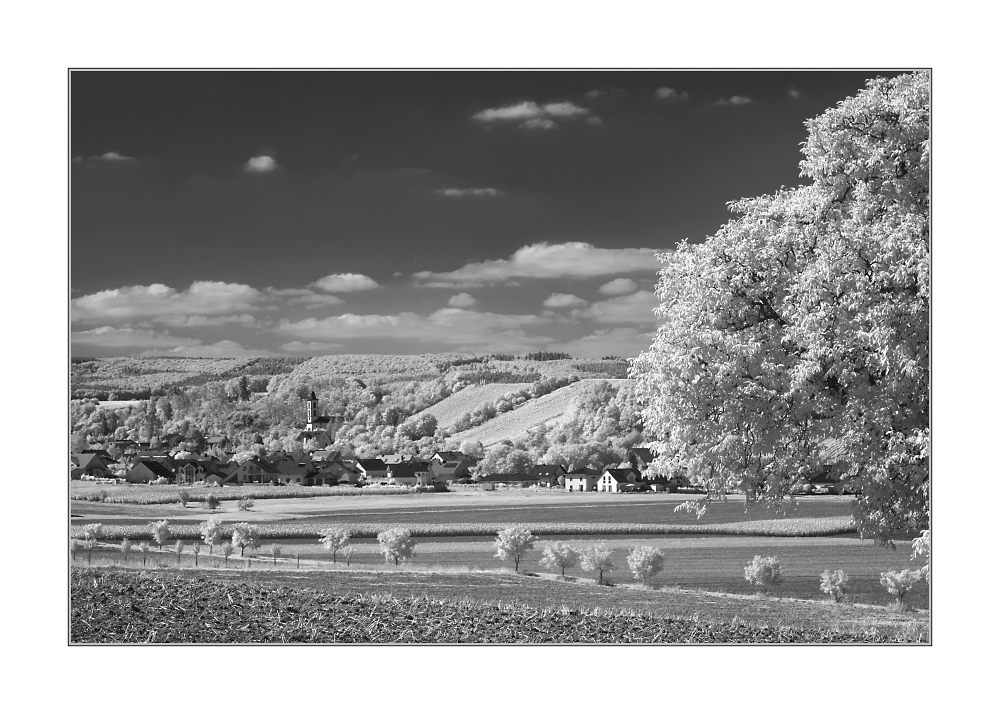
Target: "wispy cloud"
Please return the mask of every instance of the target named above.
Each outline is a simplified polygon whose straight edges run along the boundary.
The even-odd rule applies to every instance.
[[[134,157],[125,156],[114,151],[110,151],[98,157],[102,160],[111,162],[130,161],[137,161]]]
[[[753,103],[753,101],[750,97],[739,95],[735,95],[728,98],[722,98],[715,102],[712,106],[738,106]]]
[[[421,271],[414,275],[419,285],[425,287],[477,287],[488,284],[507,282],[514,278],[580,278],[636,272],[653,273],[660,267],[655,255],[659,250],[644,248],[608,249],[596,247],[588,243],[576,242],[549,244],[544,242],[520,248],[508,259],[500,259],[468,264],[456,270],[448,272]]]
[[[502,191],[492,188],[449,188],[435,190],[434,193],[451,198],[472,197],[497,197],[503,195]]]
[[[638,285],[634,280],[627,278],[618,278],[600,286],[598,290],[600,293],[608,295],[622,295],[632,293],[638,289]]]
[[[182,291],[157,283],[147,286],[137,285],[102,291],[71,300],[71,317],[74,322],[97,323],[110,321],[121,322],[140,319],[167,320],[175,316],[212,315],[231,315],[254,311],[265,297],[262,292],[244,284],[204,281],[196,281],[186,290]]]
[[[656,100],[685,100],[689,98],[689,95],[687,91],[679,92],[675,89],[670,87],[660,87],[654,91],[653,95]]]
[[[268,288],[267,292],[269,296],[274,296],[289,306],[301,306],[307,309],[313,309],[321,307],[343,304],[344,300],[334,295],[317,293],[312,290],[303,288],[280,289]]]
[[[573,294],[559,293],[553,293],[542,303],[545,307],[554,309],[572,307],[581,307],[587,305],[587,301]]]
[[[328,292],[351,292],[374,289],[380,287],[376,281],[365,275],[349,273],[342,274],[331,274],[312,283],[313,286]]]
[[[556,128],[558,123],[554,120],[585,117],[590,115],[590,111],[569,101],[555,102],[540,105],[532,101],[526,101],[520,103],[503,107],[484,109],[472,115],[471,119],[484,123],[501,122],[519,122],[519,128],[541,130],[547,130]]]
[[[249,349],[232,340],[222,340],[206,345],[193,345],[179,346],[169,349],[150,349],[139,354],[145,356],[209,357],[241,357],[264,356],[275,356],[279,354],[269,350]]]
[[[794,85],[793,87],[789,89],[788,94],[792,99],[798,99],[803,96],[802,92],[797,89]]]
[[[251,173],[262,173],[274,171],[279,167],[276,160],[270,156],[263,155],[249,159],[244,166],[244,170]]]
[[[74,332],[71,335],[71,343],[75,352],[82,347],[85,353],[94,349],[119,351],[124,350],[142,350],[156,348],[171,348],[201,344],[201,340],[193,338],[184,338],[171,335],[167,332],[156,332],[150,329],[128,328],[118,328],[110,326],[102,326],[94,329]]]
[[[587,308],[578,310],[573,310],[571,314],[576,318],[591,320],[601,323],[624,324],[654,324],[658,318],[653,314],[653,310],[660,305],[654,293],[649,291],[639,291],[633,294],[617,297],[604,301],[594,303]]]

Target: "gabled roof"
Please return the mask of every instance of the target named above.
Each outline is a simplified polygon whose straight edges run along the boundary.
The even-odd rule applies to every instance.
[[[141,459],[133,467],[132,471],[141,465],[144,466],[156,476],[168,479],[174,479],[174,474],[162,464],[155,460]]]
[[[426,472],[430,470],[426,462],[409,462],[389,465],[388,469],[389,473],[392,477],[415,477],[418,472]]]
[[[78,466],[85,471],[95,469],[103,471],[107,469],[107,464],[97,453],[86,453],[72,455],[71,459],[74,459]]]
[[[464,461],[468,459],[462,452],[454,451],[436,451],[433,456],[442,462],[459,461]]]
[[[640,475],[636,469],[629,467],[631,468],[613,469],[605,469],[602,475],[607,474],[611,476],[616,482],[621,483],[628,482],[628,476],[632,475],[638,478]]]
[[[597,476],[602,474],[602,472],[597,470],[586,467],[580,467],[570,472],[566,473],[567,477]]]
[[[381,459],[362,459],[358,461],[359,466],[361,467],[366,471],[383,471],[387,469],[386,463]]]
[[[104,461],[110,463],[115,461],[111,456],[106,450],[102,449],[85,449],[80,453],[87,454],[93,454],[101,457]]]
[[[230,441],[228,437],[224,435],[214,435],[206,438],[206,443],[209,445],[216,445]]]
[[[311,457],[314,462],[321,461],[335,461],[341,459],[341,450],[333,449],[326,449],[322,450],[317,450],[313,452]]]
[[[554,465],[539,465],[533,466],[528,469],[528,474],[534,476],[541,478],[544,477],[555,478],[566,473],[565,468],[561,465],[558,464]]]

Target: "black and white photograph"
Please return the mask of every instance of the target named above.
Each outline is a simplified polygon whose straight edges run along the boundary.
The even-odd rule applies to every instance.
[[[445,645],[915,645],[892,652],[905,655],[931,643],[931,66],[841,67],[833,56],[828,64],[799,69],[652,65],[633,68],[269,68],[71,67],[67,73],[68,429],[64,558],[68,574],[68,645],[88,657],[96,644]]]

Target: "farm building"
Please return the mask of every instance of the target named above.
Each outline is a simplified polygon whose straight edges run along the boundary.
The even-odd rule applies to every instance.
[[[631,468],[623,469],[606,469],[600,477],[596,486],[597,491],[602,492],[620,492],[628,490],[634,490],[639,479],[640,475],[637,469]]]
[[[460,478],[466,477],[470,475],[470,464],[464,457],[458,460],[448,461],[442,462],[433,458],[429,464],[429,468],[435,480],[445,483],[454,481]]]
[[[582,467],[569,472],[565,476],[566,491],[592,491],[596,490],[597,483],[601,476],[601,472],[593,469]]]
[[[175,474],[156,460],[139,460],[127,473],[125,477],[126,481],[130,483],[150,483],[162,478],[171,483],[175,482]]]
[[[241,485],[247,483],[267,483],[282,479],[281,472],[276,468],[259,457],[253,457],[240,464],[233,461],[226,472],[231,479],[226,479]]]
[[[192,484],[200,481],[204,481],[206,476],[215,473],[219,470],[219,462],[212,459],[180,459],[174,461],[174,472],[176,476],[176,482],[179,484]]]
[[[381,480],[387,477],[387,464],[381,459],[362,459],[358,461],[358,469],[361,473],[364,479],[369,482]]]
[[[324,464],[320,467],[319,472],[313,475],[311,485],[328,485],[347,484],[354,485],[360,482],[362,478],[361,471],[347,463],[340,461],[336,461]]]
[[[114,461],[109,458],[106,460],[98,453],[85,453],[71,455],[71,464],[74,466],[73,471],[79,474],[76,478],[83,476],[105,478],[113,476],[109,466]]]
[[[432,476],[429,465],[425,462],[417,462],[413,463],[401,463],[389,464],[387,471],[388,481],[389,485],[423,486],[431,485],[432,481]]]
[[[528,469],[528,475],[533,476],[539,479],[539,484],[544,486],[551,487],[559,485],[559,478],[566,475],[566,469],[561,465],[537,465]]]

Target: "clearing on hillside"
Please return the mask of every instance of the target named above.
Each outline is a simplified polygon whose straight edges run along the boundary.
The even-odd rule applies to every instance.
[[[495,401],[506,394],[535,386],[533,382],[522,382],[518,383],[497,383],[481,385],[471,385],[416,414],[412,418],[417,419],[426,415],[433,415],[437,420],[438,426],[442,428],[450,427],[464,414],[472,411],[483,404]]]
[[[529,429],[542,424],[556,425],[571,418],[576,398],[593,384],[589,380],[581,380],[539,398],[532,400],[509,412],[504,413],[485,423],[454,435],[456,439],[473,439],[481,441],[486,448],[505,439],[514,439],[527,433]],[[629,381],[625,379],[607,379],[618,388]]]

